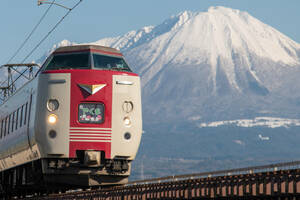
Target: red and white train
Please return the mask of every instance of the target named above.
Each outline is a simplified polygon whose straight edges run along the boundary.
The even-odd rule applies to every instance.
[[[63,187],[86,187],[103,185],[122,184],[127,182],[130,171],[131,162],[135,157],[140,143],[142,131],[142,122],[140,80],[139,76],[132,72],[119,51],[112,48],[94,45],[78,45],[58,48],[49,56],[33,79],[21,87],[0,106],[0,190],[4,193],[8,193],[25,188],[35,188],[41,186],[58,188]]]

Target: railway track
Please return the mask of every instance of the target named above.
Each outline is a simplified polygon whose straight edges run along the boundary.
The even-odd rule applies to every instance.
[[[154,199],[242,199],[300,199],[300,160],[293,162],[289,162],[260,166],[218,171],[190,174],[164,177],[131,182],[123,186],[94,190],[51,195],[46,197],[33,197],[25,199],[46,199],[50,200],[63,199],[80,199],[84,200],[88,199],[99,200],[131,200]]]

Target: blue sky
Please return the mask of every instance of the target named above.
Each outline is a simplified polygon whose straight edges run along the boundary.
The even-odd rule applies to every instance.
[[[131,30],[135,30],[144,26],[161,24],[164,20],[185,10],[196,11],[196,12],[205,11],[211,6],[223,6],[246,11],[266,24],[270,25],[300,44],[300,0],[147,0],[130,0],[126,1],[122,0],[84,0],[63,22],[37,50],[27,61],[28,62],[37,59],[55,44],[64,39],[76,42],[90,42],[98,40],[105,37],[109,37],[121,35]],[[0,36],[0,65],[5,64],[16,51],[22,43],[46,10],[49,5],[37,6],[37,0],[1,0],[0,9],[0,23],[1,27]],[[12,62],[17,63],[24,59],[33,48],[49,31],[52,26],[68,11],[59,7],[52,7],[48,14],[33,36]],[[79,0],[56,0],[57,3],[61,3],[68,6],[74,5]]]

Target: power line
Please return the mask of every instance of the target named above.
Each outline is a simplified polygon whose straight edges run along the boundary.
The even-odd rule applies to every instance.
[[[7,64],[11,62],[16,56],[25,45],[36,30],[46,16],[53,5],[54,4],[56,0],[53,0],[52,2],[53,4],[50,4],[47,9],[38,22],[34,27],[32,30],[20,46],[17,50],[8,61]],[[1,82],[0,85],[4,84],[7,80],[5,80]],[[4,66],[0,66],[0,70],[2,67]],[[18,72],[19,74],[21,73],[19,72]]]
[[[55,0],[52,1],[53,4],[50,4],[49,6],[43,15],[33,29],[24,41],[13,55],[9,60],[7,63],[10,63],[12,59],[16,58],[15,57],[24,46],[30,38],[41,23],[49,11],[51,7],[52,7],[55,2]]]
[[[73,6],[73,7],[68,10],[68,11],[59,21],[44,37],[33,49],[22,61],[22,63],[29,57],[30,57],[35,50],[41,45],[43,41],[47,39],[48,37],[58,26],[71,12],[73,10],[83,1],[81,0],[79,0],[79,2]]]
[[[68,11],[55,25],[42,39],[32,50],[22,61],[21,63],[22,63],[28,58],[32,55],[32,54],[48,37],[60,24],[71,12],[73,10],[82,2],[82,0],[78,0],[80,1],[71,8]],[[21,74],[9,85],[13,85],[23,74],[25,74],[28,69],[27,67],[22,73],[18,73]],[[51,8],[52,4],[51,4],[46,12]],[[7,81],[5,81],[0,84],[1,85]],[[0,70],[2,67],[3,66],[0,66]],[[55,0],[53,0],[54,3]],[[28,37],[27,41],[29,39]],[[12,59],[14,57],[13,55]]]
[[[78,6],[82,1],[83,0],[78,0],[80,1],[71,8],[69,10],[59,21],[43,38],[33,49],[22,61],[21,63],[23,63],[27,58],[31,56],[34,51],[42,44],[42,42],[46,40],[47,38],[58,26],[70,13],[70,12]],[[24,70],[11,84],[11,85],[15,83],[17,79],[18,80],[21,76],[23,76],[28,69],[28,68]]]

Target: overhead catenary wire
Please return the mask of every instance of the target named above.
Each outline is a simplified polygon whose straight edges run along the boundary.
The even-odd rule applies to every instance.
[[[10,58],[7,63],[9,63],[15,58],[22,48],[23,48],[30,38],[34,33],[36,31],[38,27],[44,19],[55,2],[57,0],[53,0],[51,4],[48,7],[42,16],[32,30],[28,35],[21,45],[20,46],[16,51]],[[8,80],[5,80],[1,82],[0,85],[2,85]],[[16,70],[14,70],[20,74],[22,74],[22,73]],[[0,65],[0,69],[4,66],[2,65],[1,67]]]
[[[36,30],[46,16],[51,8],[55,2],[57,0],[53,0],[52,2],[47,9],[38,22],[34,27],[30,33],[26,38],[24,41],[13,55],[9,60],[7,63],[10,63],[20,51],[25,45]]]
[[[71,12],[73,10],[83,1],[81,0],[79,0],[74,6],[67,11],[67,12],[55,25],[42,39],[33,49],[22,61],[22,63],[28,58],[29,58],[36,49],[41,45],[43,41],[45,41],[48,37],[59,25]]]
[[[69,9],[65,15],[56,23],[53,27],[40,41],[30,52],[22,61],[21,63],[25,62],[25,60],[29,58],[36,49],[46,40],[49,36],[61,23],[71,12],[73,10],[84,0],[79,0],[73,7]],[[11,84],[10,82],[10,86],[14,84],[19,78],[25,74],[28,69],[28,68],[26,69],[21,73],[20,74]],[[0,84],[0,85],[6,82],[7,81],[5,81]]]

